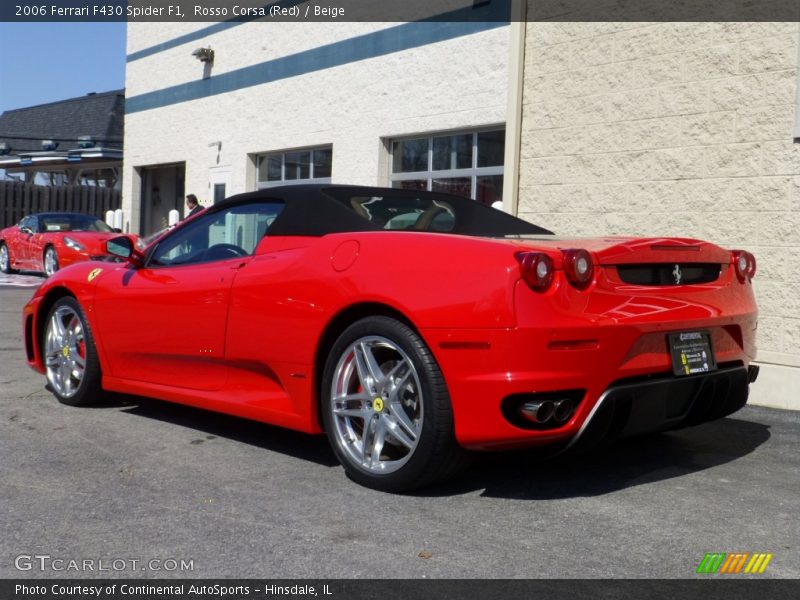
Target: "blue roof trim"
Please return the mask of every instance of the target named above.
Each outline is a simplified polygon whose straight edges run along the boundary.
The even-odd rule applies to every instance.
[[[346,64],[390,54],[430,44],[506,26],[509,22],[444,22],[428,21],[407,23],[239,69],[205,79],[193,81],[126,98],[125,106],[126,114],[130,114],[225,93],[253,86],[298,76]]]

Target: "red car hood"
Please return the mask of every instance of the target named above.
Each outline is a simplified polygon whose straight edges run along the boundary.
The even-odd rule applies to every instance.
[[[731,262],[731,252],[714,244],[696,239],[680,238],[643,238],[621,237],[583,238],[566,238],[544,235],[540,236],[522,236],[513,240],[512,243],[525,250],[549,252],[554,250],[577,249],[582,248],[592,253],[597,264],[604,265],[675,262],[710,263],[725,264]]]

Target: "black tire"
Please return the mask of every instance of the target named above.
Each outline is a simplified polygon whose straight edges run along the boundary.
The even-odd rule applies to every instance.
[[[349,477],[356,482],[370,488],[392,492],[405,492],[441,481],[462,471],[469,462],[469,453],[458,445],[455,438],[452,409],[446,383],[439,367],[425,343],[413,329],[398,320],[383,316],[372,316],[355,322],[342,333],[332,347],[322,377],[320,395],[323,421],[330,444]],[[340,385],[343,372],[353,374],[357,369],[356,348],[364,339],[376,344],[370,354],[385,376],[395,365],[409,374],[390,384],[395,402],[390,401],[391,395],[384,395],[385,403],[380,400],[381,392],[375,392],[376,400],[358,399],[359,410],[368,417],[334,415],[334,385]],[[354,455],[361,451],[366,458],[367,430],[373,417],[376,422],[407,422],[412,424],[421,423],[415,433],[413,448],[404,447],[392,432],[400,429],[383,426],[378,461],[372,451],[369,461],[379,466],[392,465],[393,472],[377,472],[360,463]],[[397,419],[397,407],[401,408],[411,420]],[[382,459],[385,452],[399,454],[398,460]],[[367,390],[355,394],[372,397],[373,391]],[[402,408],[407,403],[413,403],[414,409]],[[361,440],[355,440],[360,424]],[[390,360],[392,351],[399,360]],[[362,450],[357,450],[357,442],[361,442]]]
[[[61,403],[72,406],[87,406],[102,400],[101,371],[91,328],[78,301],[74,297],[66,296],[56,301],[48,313],[42,332],[41,345],[43,357],[47,373],[48,387]],[[55,330],[54,319],[58,319],[65,326],[65,330],[74,333],[72,337],[63,336],[60,343],[56,343],[59,335]],[[59,369],[54,361],[69,362],[71,357],[73,361],[73,370],[68,369],[69,364]],[[79,378],[74,375],[78,372],[77,363],[78,358],[83,358],[83,372]],[[56,355],[48,362],[48,347],[52,350],[59,349]],[[77,329],[69,326],[75,322],[72,317],[78,320],[81,334],[76,334]],[[80,356],[81,344],[84,353]]]
[[[0,252],[4,252],[5,260],[0,262],[0,272],[7,274],[11,274],[16,272],[16,270],[11,268],[11,260],[10,251],[7,246],[4,242],[0,242]]]
[[[47,246],[44,252],[43,257],[43,270],[44,274],[48,277],[56,273],[59,269],[59,262],[57,252],[53,246]],[[48,255],[52,255],[53,267],[51,271],[48,271]]]

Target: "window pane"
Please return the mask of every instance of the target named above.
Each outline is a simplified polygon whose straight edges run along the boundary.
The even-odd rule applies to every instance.
[[[257,182],[275,181],[279,181],[282,179],[281,170],[281,155],[266,155],[258,157],[258,167]]]
[[[281,203],[257,203],[232,207],[219,213],[203,216],[186,227],[182,227],[162,241],[156,249],[150,264],[157,266],[174,266],[230,259],[252,254],[255,248],[283,207]]]
[[[323,150],[316,150],[313,152],[314,160],[314,167],[313,178],[331,178],[332,149],[325,149]]]
[[[285,180],[310,179],[310,166],[311,152],[296,152],[285,154]]]
[[[471,178],[467,177],[463,178],[438,178],[432,180],[432,190],[438,192],[442,192],[471,198]]]
[[[477,167],[502,166],[504,162],[505,130],[494,131],[478,133],[478,160]]]
[[[408,180],[396,181],[392,182],[392,188],[403,189],[427,190],[427,179],[417,179],[415,180]]]
[[[467,169],[472,167],[472,134],[464,134],[444,137],[437,137],[433,139],[433,170]]]
[[[215,204],[225,199],[226,184],[222,183],[223,184],[214,184],[213,192],[214,194],[213,203]]]
[[[417,139],[393,142],[393,164],[392,171],[396,173],[426,171],[428,170],[428,155],[429,141],[427,137]]]
[[[476,200],[486,205],[490,205],[497,201],[502,201],[503,189],[503,175],[495,175],[493,176],[480,176],[476,178]]]
[[[281,164],[282,159],[280,155],[274,155],[267,158],[267,179],[260,179],[263,181],[282,181]]]

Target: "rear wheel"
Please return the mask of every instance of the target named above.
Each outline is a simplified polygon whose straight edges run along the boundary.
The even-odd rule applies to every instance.
[[[441,480],[461,470],[467,463],[467,453],[456,443],[450,401],[442,373],[424,342],[410,327],[394,319],[378,316],[361,319],[345,330],[333,346],[323,374],[322,389],[322,414],[329,441],[348,475],[357,482],[368,487],[389,491],[405,491]]]
[[[58,257],[56,251],[52,246],[48,246],[45,251],[43,261],[44,265],[44,269],[45,275],[49,277],[59,270],[59,266]]]
[[[74,406],[87,405],[96,402],[101,394],[100,378],[100,370],[92,334],[79,303],[72,297],[63,297],[57,301],[48,314],[43,338],[44,360],[47,379],[51,390],[60,402]]]
[[[15,272],[11,267],[10,254],[7,245],[4,243],[0,243],[0,272],[7,274]]]

